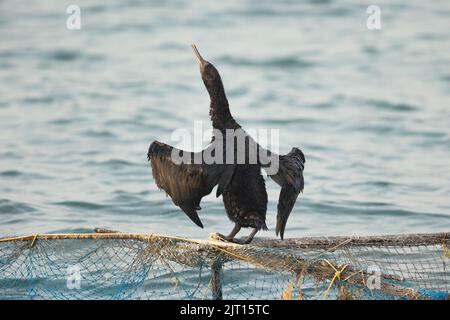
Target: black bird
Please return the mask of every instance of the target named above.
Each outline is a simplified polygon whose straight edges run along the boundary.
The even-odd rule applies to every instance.
[[[217,184],[216,197],[222,196],[228,218],[236,224],[228,236],[220,235],[223,239],[244,244],[250,243],[255,235],[260,229],[267,230],[265,221],[267,206],[267,195],[264,178],[261,174],[261,167],[265,169],[270,177],[282,187],[279,197],[276,232],[283,240],[286,222],[299,194],[304,188],[303,170],[305,162],[305,158],[301,150],[294,147],[288,154],[279,156],[264,149],[260,146],[244,131],[231,115],[228,102],[220,75],[216,68],[209,62],[203,59],[196,47],[192,45],[195,54],[199,62],[201,77],[210,96],[210,115],[214,131],[211,143],[205,150],[195,153],[180,150],[166,144],[155,141],[150,145],[148,152],[148,159],[151,163],[153,176],[158,187],[164,190],[171,197],[174,204],[180,207],[194,223],[203,228],[203,225],[197,213],[200,209],[200,200],[210,193]],[[245,138],[244,149],[244,163],[238,161],[239,148],[236,143],[236,138],[227,136],[226,131],[242,132]],[[231,142],[234,153],[230,156],[231,160],[224,163],[217,161],[210,163],[204,160],[206,155],[218,156],[217,152],[222,152],[223,160],[227,160],[227,147]],[[241,240],[233,239],[243,226],[253,228],[249,236]],[[269,173],[267,169],[275,161],[278,165],[278,171]],[[256,161],[249,161],[252,156]],[[219,149],[219,144],[224,147]]]

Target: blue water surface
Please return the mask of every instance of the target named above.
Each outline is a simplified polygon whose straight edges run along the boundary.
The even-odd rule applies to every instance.
[[[73,1],[41,0],[37,1],[7,0],[0,3],[0,236],[55,232],[87,232],[98,226],[128,232],[152,232],[205,239],[212,231],[228,232],[232,226],[225,214],[221,200],[211,195],[203,199],[200,215],[206,229],[200,230],[155,186],[146,157],[148,145],[156,139],[170,143],[173,130],[183,128],[193,131],[194,121],[202,121],[206,130],[211,129],[208,113],[209,99],[199,75],[198,67],[189,45],[196,42],[204,57],[214,63],[222,75],[233,115],[244,128],[280,129],[280,152],[285,153],[296,145],[306,154],[305,191],[300,197],[287,225],[285,237],[320,235],[356,235],[450,231],[450,5],[449,1],[376,1],[381,9],[381,30],[368,30],[366,8],[373,2],[352,0],[292,1],[118,1],[75,1],[81,8],[81,30],[68,30],[66,9]],[[259,235],[273,237],[279,187],[267,179],[269,201],[267,221],[270,230]]]

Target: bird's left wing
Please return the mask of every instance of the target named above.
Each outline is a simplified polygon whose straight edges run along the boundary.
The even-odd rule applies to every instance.
[[[229,181],[230,171],[235,169],[233,167],[217,164],[207,164],[202,161],[194,161],[196,156],[203,160],[202,154],[205,150],[199,153],[186,152],[175,148],[166,144],[155,141],[150,146],[148,152],[148,159],[151,163],[152,173],[158,187],[166,192],[171,198],[175,205],[179,206],[188,216],[194,223],[203,228],[203,225],[197,213],[200,208],[200,202],[203,197],[211,193],[212,189],[218,184],[223,189]],[[189,161],[180,161],[181,158]],[[177,155],[176,160],[172,155]]]

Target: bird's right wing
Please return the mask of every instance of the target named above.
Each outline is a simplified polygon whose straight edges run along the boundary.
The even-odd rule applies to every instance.
[[[203,151],[199,153],[186,152],[175,148],[166,144],[155,141],[150,145],[148,152],[148,159],[151,163],[152,173],[158,187],[166,192],[171,198],[174,204],[180,207],[194,223],[203,228],[203,225],[197,213],[200,208],[200,202],[203,197],[211,193],[212,189],[218,184],[221,189],[225,188],[229,181],[233,173],[229,171],[234,170],[234,166],[229,166],[217,164],[207,164],[202,161],[198,163],[193,162],[196,156],[201,156]],[[181,158],[190,160],[185,162],[178,160]],[[172,158],[174,154],[180,157],[176,159]]]
[[[280,234],[281,239],[283,239],[285,227],[289,216],[294,206],[299,193],[303,191],[304,187],[304,180],[303,173],[305,162],[305,157],[301,150],[297,148],[293,148],[288,154],[279,156],[273,153],[268,152],[271,157],[277,157],[278,163],[278,169],[275,173],[271,172],[267,172],[270,177],[281,187],[278,203],[276,231],[276,235]],[[261,167],[267,170],[267,165]]]

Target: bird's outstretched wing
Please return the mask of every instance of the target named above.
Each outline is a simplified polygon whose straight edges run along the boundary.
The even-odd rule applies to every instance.
[[[301,150],[297,148],[293,148],[288,154],[279,156],[279,165],[278,172],[275,174],[269,175],[275,182],[281,186],[281,189],[278,202],[277,214],[276,235],[280,234],[281,239],[283,240],[286,223],[295,203],[299,193],[303,191],[304,185],[303,171],[305,163],[305,157]]]
[[[204,227],[197,213],[200,209],[200,202],[203,197],[211,193],[212,189],[218,184],[221,189],[225,188],[231,178],[232,174],[230,170],[234,171],[234,167],[230,166],[215,164],[207,164],[202,161],[194,162],[195,157],[203,159],[202,154],[205,150],[201,152],[197,153],[188,152],[180,150],[166,144],[155,141],[150,146],[148,152],[148,159],[151,163],[152,173],[158,187],[166,192],[171,198],[174,204],[180,207],[195,224],[202,228]],[[174,160],[173,154],[180,156]],[[189,159],[189,161],[179,161],[182,157],[184,160]]]

